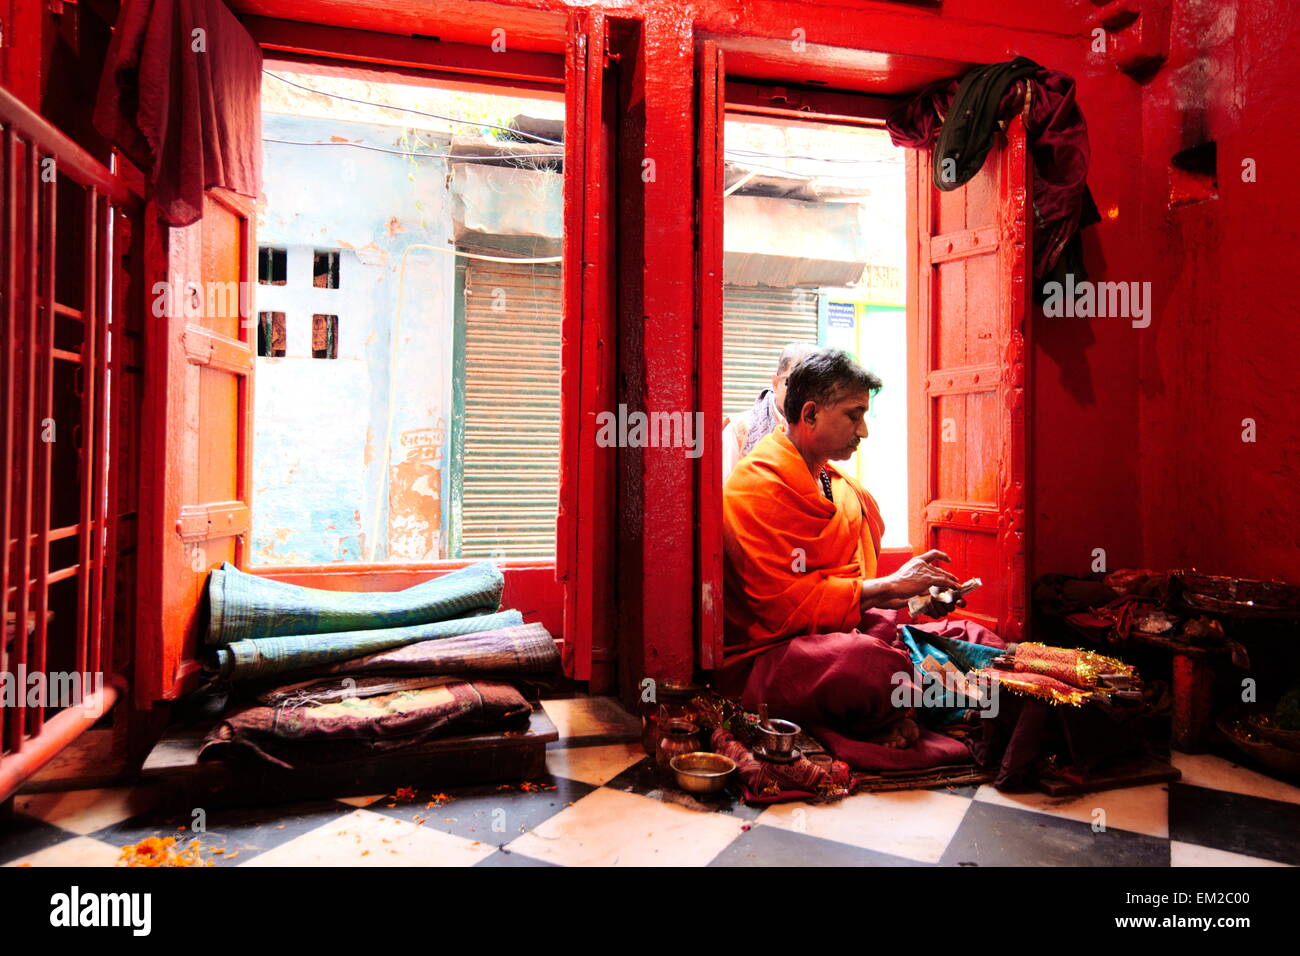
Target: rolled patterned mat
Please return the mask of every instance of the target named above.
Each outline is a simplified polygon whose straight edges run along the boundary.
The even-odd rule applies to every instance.
[[[546,675],[560,670],[560,656],[555,640],[541,623],[532,623],[458,636],[415,642],[315,669],[317,675],[370,674],[401,675],[453,674],[460,675]]]
[[[215,650],[210,661],[221,677],[236,681],[264,677],[331,664],[418,642],[494,630],[523,624],[521,615],[516,609],[412,626],[318,634],[310,634],[243,640]]]
[[[231,644],[245,640],[406,627],[499,610],[504,581],[501,571],[490,561],[480,562],[397,592],[344,592],[307,588],[243,572],[228,563],[210,573],[208,587],[210,613],[206,644]]]

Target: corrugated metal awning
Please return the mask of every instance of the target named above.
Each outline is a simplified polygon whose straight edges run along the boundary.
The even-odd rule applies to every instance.
[[[783,289],[727,285],[724,290],[723,383],[723,413],[733,416],[750,408],[761,389],[770,387],[782,349],[791,342],[818,343],[818,292],[811,289]]]

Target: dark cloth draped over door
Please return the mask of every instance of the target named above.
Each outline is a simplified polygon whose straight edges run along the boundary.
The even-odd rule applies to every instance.
[[[1087,124],[1075,98],[1075,81],[1066,73],[1042,67],[1019,56],[1012,61],[973,69],[965,76],[935,83],[892,112],[886,125],[895,146],[924,149],[935,146],[934,179],[936,189],[955,189],[980,170],[995,134],[1014,114],[1022,112],[1033,169],[1033,272],[1040,299],[1044,282],[1061,281],[1068,271],[1078,282],[1086,278],[1079,236],[1080,229],[1101,219],[1086,183],[1091,156]],[[943,160],[951,160],[952,180],[941,176]]]
[[[205,188],[220,187],[255,198],[261,190],[261,129],[260,96],[262,50],[221,0],[125,0],[116,24],[101,79],[94,117],[95,127],[144,173],[162,217],[175,228],[191,224],[201,218]]]

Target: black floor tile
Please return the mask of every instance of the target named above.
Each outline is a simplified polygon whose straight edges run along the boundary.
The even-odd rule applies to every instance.
[[[41,820],[18,813],[14,813],[11,823],[0,829],[0,864],[34,853],[76,837],[78,834],[65,830]]]
[[[604,785],[608,788],[634,793],[665,802],[682,804],[698,810],[709,810],[753,821],[764,811],[762,806],[749,806],[743,802],[739,785],[733,779],[723,791],[712,795],[701,795],[689,794],[667,785],[658,772],[654,758],[647,757],[623,771]]]
[[[764,867],[769,866],[792,867],[832,866],[871,867],[920,867],[928,864],[821,838],[774,826],[757,825],[742,834],[709,863],[709,867]]]
[[[195,820],[193,813],[172,813],[148,812],[111,825],[90,835],[115,846],[133,844],[152,836],[175,837],[178,845],[199,839],[203,859],[212,859],[217,866],[238,865],[261,853],[326,824],[355,812],[355,808],[333,800],[314,801],[257,808],[221,809],[208,812],[202,830],[192,830]],[[221,847],[225,852],[219,856],[210,852]]]
[[[1170,839],[1300,866],[1300,805],[1173,782],[1170,786],[1169,815]]]
[[[980,785],[976,784],[974,785],[943,785],[926,788],[925,789],[929,791],[949,794],[957,796],[961,796],[973,799],[977,792]]]
[[[475,864],[475,867],[554,867],[558,865],[504,849],[499,849]]]
[[[1169,866],[1169,840],[1113,829],[1095,833],[1089,824],[1056,818],[1039,813],[973,801],[940,861],[940,865],[1017,866]]]
[[[390,795],[367,806],[366,810],[414,822],[416,817],[424,818],[422,825],[485,843],[500,846],[510,842],[594,790],[592,785],[563,778],[547,776],[528,782],[530,786],[551,787],[555,789],[525,789],[518,783],[451,788],[440,791],[418,790],[414,798],[398,799]],[[433,807],[428,806],[437,792],[452,797],[449,801]]]

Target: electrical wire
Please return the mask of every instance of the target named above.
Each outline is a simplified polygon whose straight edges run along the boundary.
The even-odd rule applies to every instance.
[[[509,133],[513,136],[524,137],[550,145],[563,145],[563,141],[552,139],[487,122],[476,122],[455,117],[399,106],[374,102],[325,91],[294,82],[268,70],[263,69],[264,73],[301,90],[362,105],[403,112],[479,128],[490,128]]]
[[[347,146],[397,155],[428,158],[449,159],[478,160],[552,158],[563,158],[564,153],[520,153],[498,154],[459,154],[427,153],[387,148],[346,141],[320,141],[316,142],[294,141],[263,137],[262,142],[301,146]]]
[[[542,143],[553,145],[563,145],[563,140],[555,140],[491,123],[471,121],[449,116],[346,96],[297,83],[268,70],[262,70],[267,74],[289,85],[305,91],[354,103],[382,109],[389,109],[480,128],[485,127],[505,131],[515,136],[526,137]],[[788,154],[733,148],[724,151],[726,156],[745,156],[792,160],[799,160],[858,165],[902,165],[888,160],[872,159],[856,159],[824,157],[801,154]],[[343,143],[316,144],[297,143],[293,145],[355,145]],[[765,167],[750,163],[758,168],[773,169],[780,172],[790,172],[773,167]],[[851,177],[838,176],[836,178],[877,178],[870,176]],[[409,153],[407,155],[439,155]],[[530,154],[549,156],[553,154]],[[379,149],[376,147],[360,147],[364,148]]]

